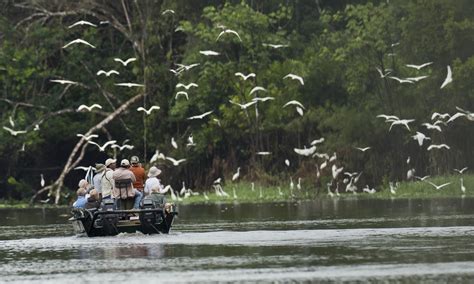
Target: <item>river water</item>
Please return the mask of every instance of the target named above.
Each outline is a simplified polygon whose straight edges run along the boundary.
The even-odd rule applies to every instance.
[[[0,209],[0,282],[95,283],[116,283],[125,281],[129,283],[220,282],[234,281],[247,282],[305,282],[348,281],[401,283],[474,281],[474,198],[415,200],[327,199],[307,202],[256,204],[180,205],[178,218],[170,235],[123,234],[118,236],[93,238],[74,236],[67,209]]]

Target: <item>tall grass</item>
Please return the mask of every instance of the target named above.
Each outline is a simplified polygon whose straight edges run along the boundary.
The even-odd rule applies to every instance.
[[[199,203],[225,203],[242,202],[247,203],[272,202],[298,200],[308,200],[324,198],[332,198],[327,193],[327,188],[317,188],[307,184],[303,185],[301,190],[294,188],[292,191],[287,183],[276,186],[264,186],[256,183],[254,192],[250,183],[244,181],[234,185],[229,185],[222,187],[229,197],[217,196],[213,189],[202,191],[199,195],[190,197],[177,202],[182,204]],[[424,181],[406,181],[399,184],[396,194],[391,193],[388,184],[382,185],[376,188],[377,193],[371,194],[362,192],[360,185],[358,194],[346,193],[340,189],[340,198],[353,198],[356,196],[359,198],[378,198],[382,199],[405,198],[425,198],[460,197],[474,197],[474,175],[462,175],[466,189],[466,194],[461,193],[460,179],[461,175],[452,175],[450,176],[439,176],[428,179]],[[450,182],[451,184],[438,190],[427,182],[431,182],[437,185]],[[208,199],[205,198],[202,192],[206,192]],[[235,189],[236,198],[232,195]]]
[[[438,176],[430,178],[424,181],[402,182],[397,190],[395,195],[391,194],[388,185],[380,192],[379,192],[373,196],[377,198],[391,198],[395,197],[400,198],[413,198],[436,197],[462,197],[463,195],[466,197],[470,197],[474,196],[474,175],[452,175],[448,176]],[[446,183],[452,183],[438,190],[427,182],[431,182],[437,185],[440,185]],[[463,194],[461,190],[460,178],[464,178],[464,185],[467,191]]]

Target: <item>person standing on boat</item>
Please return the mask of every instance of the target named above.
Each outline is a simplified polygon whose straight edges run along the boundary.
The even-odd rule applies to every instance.
[[[102,176],[104,172],[106,169],[105,165],[100,163],[96,163],[95,167],[96,171],[96,173],[93,178],[93,188],[96,189],[99,195],[100,199],[102,199],[102,193],[101,182]]]
[[[110,159],[110,158],[105,161],[105,170],[101,175],[101,185],[102,199],[111,199],[113,198],[114,180],[113,173],[116,167],[116,160],[114,159]]]
[[[157,176],[161,174],[161,170],[154,166],[153,166],[149,169],[148,174],[148,178],[147,178],[145,183],[144,192],[145,196],[150,195],[154,189],[157,193],[163,194],[164,192],[164,188],[160,181],[160,178],[159,180]]]
[[[120,167],[116,169],[113,173],[113,178],[115,182],[113,193],[114,198],[118,200],[122,200],[130,198],[135,198],[138,191],[133,188],[133,184],[136,180],[135,176],[130,169],[130,162],[126,159],[121,160]],[[138,206],[135,207],[136,201],[133,208],[138,208]]]
[[[138,208],[140,203],[143,198],[144,194],[144,183],[146,178],[144,169],[139,162],[139,158],[136,156],[132,156],[130,160],[131,164],[130,170],[132,171],[135,176],[136,180],[133,184],[133,188],[137,190],[135,200],[135,204],[134,208]]]

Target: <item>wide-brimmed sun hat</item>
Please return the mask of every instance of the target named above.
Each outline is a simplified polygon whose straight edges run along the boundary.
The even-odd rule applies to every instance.
[[[95,165],[95,169],[97,173],[99,173],[105,170],[106,168],[106,166],[105,165],[100,163],[96,163]]]
[[[161,172],[161,170],[154,166],[153,166],[149,169],[148,173],[148,177],[154,177],[158,176]]]

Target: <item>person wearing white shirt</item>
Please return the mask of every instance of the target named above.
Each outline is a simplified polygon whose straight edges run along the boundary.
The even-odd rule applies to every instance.
[[[106,160],[105,164],[106,170],[102,173],[101,178],[101,183],[102,199],[112,199],[112,193],[114,188],[114,184],[113,173],[116,166],[116,160],[114,159],[110,159],[110,158]]]
[[[96,173],[93,178],[93,186],[97,191],[99,194],[101,200],[102,198],[102,192],[101,181],[103,174],[106,169],[105,165],[100,163],[96,163],[95,167],[96,171]]]
[[[160,193],[164,193],[164,188],[160,181],[161,180],[156,177],[161,174],[161,170],[154,166],[153,166],[149,169],[148,173],[148,177],[145,183],[144,190],[145,195],[150,195],[153,189],[158,189],[159,194]]]

